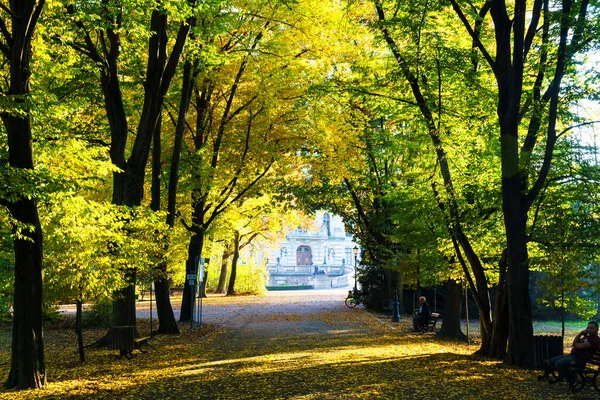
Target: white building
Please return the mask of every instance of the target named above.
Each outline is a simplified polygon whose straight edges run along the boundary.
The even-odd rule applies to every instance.
[[[316,212],[316,230],[297,229],[287,233],[286,238],[279,244],[279,248],[267,249],[268,258],[267,265],[270,276],[269,286],[287,286],[310,285],[316,288],[335,287],[342,287],[353,285],[354,279],[355,256],[353,250],[354,246],[358,248],[351,235],[345,232],[341,217],[324,212]]]

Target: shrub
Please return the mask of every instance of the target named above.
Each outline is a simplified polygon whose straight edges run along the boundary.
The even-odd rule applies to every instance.
[[[109,327],[111,322],[112,314],[112,302],[109,298],[105,298],[92,305],[89,309],[85,309],[82,314],[82,324],[84,328],[97,327]]]

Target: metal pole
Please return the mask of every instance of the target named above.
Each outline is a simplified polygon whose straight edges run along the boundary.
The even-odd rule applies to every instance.
[[[399,322],[400,320],[400,316],[399,303],[397,287],[395,290],[395,294],[393,303],[392,316],[392,322]]]
[[[468,306],[468,289],[466,285],[465,287],[465,297],[466,317],[466,330],[467,340],[467,344],[470,345],[469,330],[469,325]]]
[[[150,287],[150,336],[152,337],[153,332],[153,328],[152,309],[153,291],[153,282],[151,282]]]
[[[201,325],[202,325],[202,299],[204,294],[203,292],[203,288],[204,276],[199,288],[199,298],[198,317],[198,324]]]
[[[354,290],[356,293],[357,289],[357,255],[355,255],[354,258],[355,263],[354,264],[354,270],[355,274],[354,279],[355,280],[354,285]]]
[[[194,309],[196,293],[196,282],[198,281],[197,277],[198,271],[198,265],[199,257],[196,257],[194,261],[195,263],[195,279],[190,279],[189,281],[191,293],[191,302],[190,323],[190,327],[193,328],[194,326]]]

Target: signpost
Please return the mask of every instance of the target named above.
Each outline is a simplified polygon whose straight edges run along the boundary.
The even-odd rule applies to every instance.
[[[192,303],[191,306],[191,327],[202,325],[202,295],[205,264],[209,262],[203,258],[197,258],[196,263],[195,261],[197,274],[188,274],[186,278],[191,288],[192,297],[191,298]]]
[[[196,301],[197,301],[196,308],[197,314],[195,320],[195,326],[200,326],[202,323],[202,307],[203,287],[205,260],[206,259],[202,258],[200,260],[199,270],[198,287]]]

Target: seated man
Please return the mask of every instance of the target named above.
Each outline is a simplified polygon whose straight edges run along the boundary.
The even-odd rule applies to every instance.
[[[568,367],[583,368],[588,361],[592,358],[594,354],[600,347],[600,339],[598,335],[598,323],[595,321],[590,321],[586,329],[579,333],[574,339],[570,355],[562,355],[552,358],[549,362],[544,371],[544,375],[539,378],[545,379],[550,374],[554,372],[558,372],[558,379],[549,383],[554,383],[558,381],[565,380],[569,383],[569,390],[573,389],[576,383],[576,377],[568,371]]]
[[[413,319],[413,327],[414,331],[419,331],[422,326],[427,324],[431,313],[430,308],[424,296],[421,296],[419,299],[420,307],[417,315]]]

